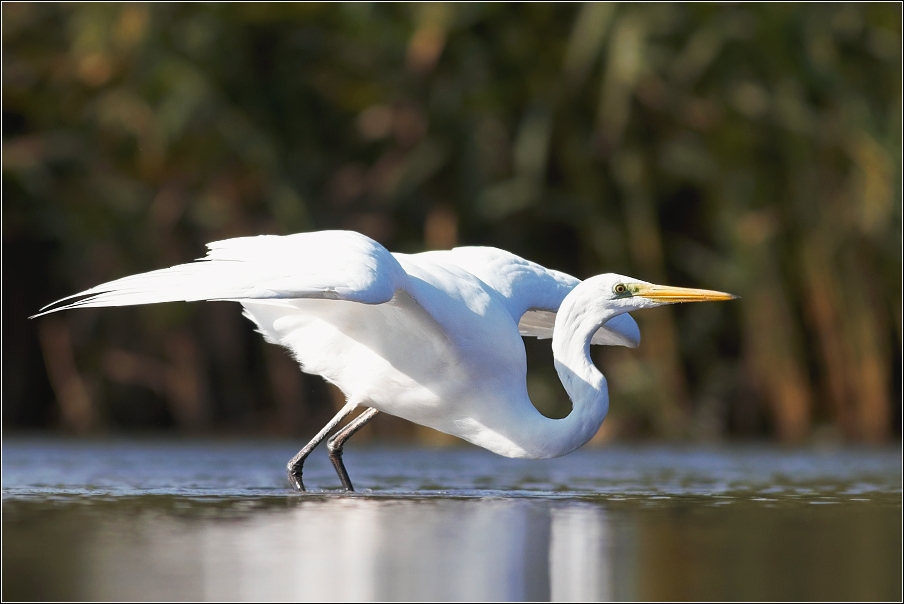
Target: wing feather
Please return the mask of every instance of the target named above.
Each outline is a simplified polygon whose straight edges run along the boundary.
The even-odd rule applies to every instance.
[[[372,304],[390,301],[396,291],[406,283],[407,275],[393,256],[383,246],[361,234],[345,231],[322,231],[285,236],[273,235],[237,238],[210,243],[207,256],[195,262],[126,277],[103,284],[53,303],[43,308],[35,317],[72,308],[118,306],[179,301],[318,298],[346,300]]]
[[[567,294],[579,284],[580,280],[563,272],[551,270],[506,251],[488,247],[461,247],[445,252],[432,252],[441,255],[447,260],[470,272],[486,283],[508,300],[513,317],[517,320],[520,333],[525,336],[547,339],[552,337],[556,312]],[[637,324],[629,314],[625,313],[610,320],[596,332],[591,341],[595,345],[611,345],[637,347],[640,341],[640,333]]]
[[[609,320],[595,333],[590,343],[594,345],[603,345],[622,346],[634,348],[640,344],[640,331],[635,321],[629,314],[624,313]],[[518,326],[522,336],[533,337],[540,339],[548,339],[552,338],[556,315],[556,312],[545,310],[535,309],[527,312],[522,316]]]

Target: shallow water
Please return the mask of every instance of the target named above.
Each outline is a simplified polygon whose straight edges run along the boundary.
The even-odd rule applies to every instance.
[[[3,599],[162,600],[557,600],[758,599],[898,600],[901,596],[902,530],[902,471],[900,450],[781,450],[765,448],[615,447],[581,450],[560,459],[536,461],[509,460],[476,448],[420,449],[348,448],[345,460],[359,493],[343,494],[323,451],[314,452],[304,477],[311,491],[302,495],[289,490],[283,470],[298,442],[75,441],[6,439],[3,445]]]

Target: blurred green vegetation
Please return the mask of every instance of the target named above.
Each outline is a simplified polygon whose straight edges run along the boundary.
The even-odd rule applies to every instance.
[[[791,442],[809,439],[883,441],[901,435],[901,9],[899,4],[426,4],[3,4],[3,428],[53,428],[77,431],[166,428],[192,432],[313,433],[331,415],[336,396],[315,377],[303,376],[283,351],[263,343],[233,303],[179,304],[73,312],[27,321],[45,303],[104,281],[201,257],[206,242],[235,236],[337,228],[361,231],[395,251],[418,251],[464,244],[496,246],[582,278],[611,270],[654,282],[731,291],[744,297],[737,303],[667,308],[636,314],[645,338],[639,350],[596,350],[610,384],[611,414],[598,438],[650,436],[672,438],[769,437]],[[552,368],[548,343],[531,341],[529,387],[538,407],[555,416],[568,404]],[[371,433],[438,440],[421,429],[383,417]]]

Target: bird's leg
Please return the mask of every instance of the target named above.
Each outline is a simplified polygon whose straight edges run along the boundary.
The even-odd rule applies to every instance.
[[[353,401],[349,401],[324,427],[318,434],[291,459],[287,465],[288,480],[296,490],[302,491],[306,490],[303,484],[302,475],[303,465],[306,458],[335,427],[357,406],[357,402]]]
[[[379,412],[373,408],[369,408],[334,435],[328,440],[327,445],[329,453],[329,457],[345,489],[353,492],[354,489],[342,460],[343,447],[346,441],[372,419]]]

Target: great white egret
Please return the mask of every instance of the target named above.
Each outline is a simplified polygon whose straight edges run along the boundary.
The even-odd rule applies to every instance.
[[[606,379],[590,360],[591,343],[636,347],[641,339],[637,325],[627,312],[672,303],[731,299],[736,297],[723,292],[660,286],[617,274],[603,274],[582,281],[493,247],[466,247],[415,254],[394,254],[363,234],[345,231],[324,231],[282,236],[242,237],[211,243],[206,257],[198,261],[118,279],[47,305],[37,316],[71,308],[116,306],[177,301],[238,300],[268,342],[288,347],[305,372],[320,375],[340,388],[348,400],[341,410],[288,464],[289,481],[303,491],[302,468],[307,455],[357,406],[368,408],[328,440],[329,455],[346,490],[354,490],[342,461],[342,448],[347,439],[381,411],[448,433],[504,456],[516,458],[549,458],[567,454],[587,442],[600,428],[609,407]],[[549,419],[538,412],[529,399],[526,384],[526,355],[521,336],[551,338],[555,367],[574,408],[565,419]]]

